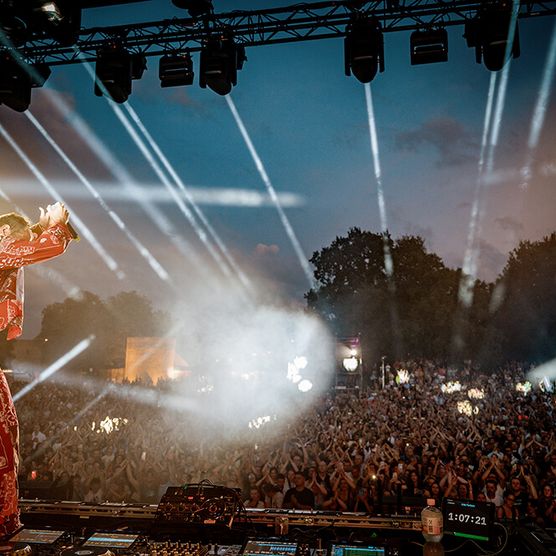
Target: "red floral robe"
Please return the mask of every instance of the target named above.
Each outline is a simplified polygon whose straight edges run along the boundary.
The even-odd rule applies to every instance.
[[[47,260],[63,253],[71,239],[71,235],[65,224],[56,224],[31,241],[15,240],[8,238],[0,241],[0,330],[7,329],[7,339],[11,340],[21,335],[23,318],[23,266]],[[0,369],[0,538],[10,534],[20,527],[18,504],[17,473],[19,460],[18,433],[18,423],[15,409],[6,379]]]

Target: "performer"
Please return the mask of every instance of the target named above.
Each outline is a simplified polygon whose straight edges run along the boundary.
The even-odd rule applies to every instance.
[[[0,215],[0,330],[7,330],[7,341],[21,336],[23,319],[23,267],[32,264],[50,259],[64,253],[73,235],[68,228],[68,212],[60,202],[48,207],[45,212],[41,207],[39,223],[33,226],[22,216],[16,213]],[[3,372],[0,371],[0,539],[10,537],[21,525],[19,518],[17,477],[19,460],[19,434],[17,417],[9,388]]]

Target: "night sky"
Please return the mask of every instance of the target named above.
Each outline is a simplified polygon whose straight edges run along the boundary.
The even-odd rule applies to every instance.
[[[104,98],[94,97],[92,79],[81,65],[55,67],[46,88],[34,91],[30,112],[47,130],[133,234],[168,271],[174,286],[162,280],[32,125],[28,117],[0,106],[0,121],[121,268],[124,279],[113,274],[85,239],[71,247],[65,256],[46,265],[56,273],[28,272],[25,337],[37,334],[42,307],[64,299],[74,286],[106,296],[125,290],[138,290],[163,309],[173,307],[177,297],[186,304],[187,294],[211,295],[206,275],[218,275],[220,271]],[[354,225],[377,232],[381,229],[371,148],[364,85],[343,75],[343,40],[327,40],[249,48],[246,64],[231,95],[307,259]],[[462,266],[476,185],[490,72],[475,62],[474,51],[465,45],[462,25],[449,29],[449,62],[411,67],[409,57],[409,32],[385,33],[385,71],[371,83],[388,226],[394,236],[418,233],[450,266]],[[300,306],[309,284],[225,99],[195,84],[186,88],[160,89],[157,58],[148,58],[148,71],[134,84],[129,103],[199,204],[198,205],[252,285],[252,293]],[[531,152],[527,144],[555,22],[553,17],[520,20],[521,57],[511,62],[498,146],[494,152],[493,173],[485,189],[479,244],[481,253],[478,276],[492,281],[502,269],[508,254],[522,239],[539,239],[556,228],[555,148],[556,138],[554,95],[550,95],[538,146]],[[14,204],[2,200],[2,213],[19,207],[32,216],[52,198],[5,141],[1,139],[2,190]],[[168,1],[153,0],[139,4],[85,11],[84,27],[186,16]],[[137,202],[139,196],[154,204],[199,257],[186,257],[152,222]],[[126,188],[74,129],[81,122],[108,150],[138,188]],[[286,5],[290,2],[214,1],[215,12]],[[526,188],[520,187],[522,169],[530,159],[531,176]],[[72,109],[65,115],[54,106],[53,97]]]

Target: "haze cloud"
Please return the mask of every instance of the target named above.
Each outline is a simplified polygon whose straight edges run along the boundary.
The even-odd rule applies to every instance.
[[[275,244],[268,245],[263,243],[258,243],[255,249],[255,254],[259,256],[276,255],[281,249]]]
[[[478,146],[474,140],[472,135],[460,121],[450,117],[429,119],[416,129],[398,133],[395,139],[396,145],[400,150],[418,152],[424,148],[431,147],[437,152],[439,157],[437,161],[438,166],[457,166],[471,162],[477,159]]]

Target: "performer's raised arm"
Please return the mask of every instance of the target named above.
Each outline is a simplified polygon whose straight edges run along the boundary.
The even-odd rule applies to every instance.
[[[69,215],[63,204],[58,203],[48,207],[47,211],[41,210],[41,216],[38,224],[33,226],[22,216],[16,213],[11,213],[0,216],[0,269],[17,268],[50,259],[63,253],[72,238],[72,234],[67,226]]]

